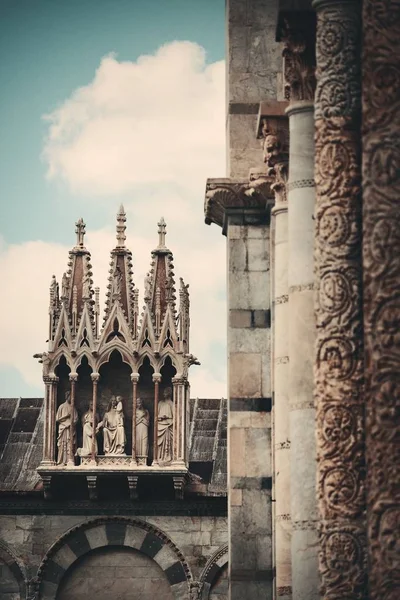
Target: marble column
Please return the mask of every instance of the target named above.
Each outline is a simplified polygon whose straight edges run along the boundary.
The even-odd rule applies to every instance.
[[[290,437],[292,548],[292,574],[293,596],[295,600],[317,600],[319,593],[317,550],[317,512],[315,474],[316,468],[315,413],[313,394],[313,361],[315,337],[314,296],[313,286],[314,276],[314,220],[315,198],[314,175],[314,114],[312,101],[291,101],[288,110],[290,137],[288,195],[288,276],[289,382]]]
[[[400,11],[398,2],[387,3],[380,0],[364,0],[363,7],[362,103],[363,111],[362,153],[363,225],[363,278],[366,402],[367,518],[369,565],[369,599],[392,599],[400,598],[400,557],[399,553],[400,495],[400,437],[399,426],[400,404],[400,296],[399,292],[400,272],[400,111]]]
[[[70,436],[70,445],[68,463],[69,466],[75,466],[76,437],[76,424],[74,420],[75,406],[75,400],[76,384],[78,380],[78,373],[70,373],[69,377],[70,385],[70,399],[71,413]]]
[[[137,399],[137,388],[140,376],[139,373],[132,373],[130,377],[132,384],[132,451],[131,449],[132,455],[132,462],[134,466],[137,465],[136,448],[136,421]]]
[[[54,408],[56,387],[58,379],[51,376],[44,376],[43,379],[45,383],[44,421],[43,446],[43,451],[42,466],[55,465],[55,421],[55,412]]]
[[[286,189],[288,172],[288,117],[267,116],[264,110],[260,125],[261,133],[264,139],[263,146],[264,159],[268,168],[267,172],[274,182],[271,187],[275,195],[275,204],[271,212],[271,234],[273,231],[273,242],[271,246],[271,255],[273,266],[271,275],[272,301],[272,358],[273,404],[272,408],[273,460],[274,480],[273,484],[274,512],[273,516],[274,538],[275,595],[278,600],[289,600],[292,596],[291,557],[291,517],[290,494],[290,442],[289,419],[289,392],[288,383],[289,379],[288,282],[288,210]]]
[[[160,373],[155,373],[151,376],[154,383],[154,413],[153,422],[154,420],[153,429],[153,457],[152,466],[158,466],[159,462],[158,457],[158,412],[159,390],[159,385],[161,381],[162,377]]]
[[[271,445],[270,324],[269,206],[256,184],[226,180],[208,180],[206,198],[206,222],[213,222],[223,226],[223,232],[227,235],[228,283],[228,505],[230,600],[267,600],[272,598],[272,545],[271,496],[272,479],[271,464]]]
[[[317,333],[315,367],[315,394],[317,413],[317,492],[320,518],[319,555],[323,597],[335,600],[360,600],[366,597],[367,589],[365,526],[365,436],[364,413],[365,409],[362,307],[361,222],[362,211],[361,192],[361,76],[360,72],[361,4],[360,0],[316,0],[312,3],[317,12],[317,40],[316,47],[318,76],[315,100],[316,245],[315,250],[316,311]]]
[[[188,431],[187,430],[187,413],[186,380],[181,377],[175,377],[172,379],[173,389],[174,419],[173,424],[173,460],[175,464],[182,466],[186,466],[187,458],[187,451],[186,453]]]
[[[93,429],[92,440],[91,459],[94,464],[96,463],[96,439],[97,417],[97,399],[98,383],[100,378],[100,374],[96,372],[91,374],[92,386],[92,424]]]

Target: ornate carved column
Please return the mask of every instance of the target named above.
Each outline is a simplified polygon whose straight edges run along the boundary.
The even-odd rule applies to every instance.
[[[317,200],[316,219],[316,308],[317,330],[315,373],[315,397],[317,409],[317,490],[320,516],[319,551],[323,597],[332,600],[366,598],[365,512],[364,383],[362,310],[360,145],[361,89],[360,66],[361,2],[357,0],[339,1],[313,0],[317,13],[317,83],[315,109],[316,143],[316,165],[315,169]]]
[[[92,426],[93,430],[92,439],[92,446],[91,457],[93,462],[96,463],[96,438],[97,416],[97,398],[98,382],[100,378],[100,373],[91,373],[92,387]]]
[[[271,212],[271,233],[273,230],[273,240],[271,251],[273,257],[272,288],[272,330],[273,334],[272,351],[273,401],[273,416],[274,500],[274,558],[276,599],[291,599],[292,588],[291,565],[291,518],[290,495],[290,442],[289,419],[289,397],[288,382],[289,376],[288,317],[288,211],[286,186],[288,175],[288,159],[289,141],[288,120],[282,109],[281,118],[274,116],[267,116],[268,107],[261,107],[262,115],[259,130],[264,139],[263,146],[264,159],[268,168],[268,174],[273,180],[271,187],[275,194],[275,204]],[[286,103],[281,104],[286,108]]]
[[[267,598],[272,596],[273,569],[272,564],[272,543],[271,492],[272,482],[271,449],[270,320],[269,208],[272,203],[271,182],[262,177],[249,181],[207,180],[205,208],[206,222],[219,224],[227,236],[228,262],[228,488],[229,570],[230,600]]]
[[[161,381],[162,377],[160,373],[154,373],[152,377],[154,384],[154,417],[153,440],[153,460],[152,465],[155,466],[159,464],[158,459],[158,411],[159,389],[159,385]]]
[[[136,453],[136,421],[137,399],[137,386],[139,381],[139,377],[140,377],[139,373],[132,373],[131,375],[133,404],[132,411],[133,409],[132,416],[132,462],[134,465],[137,464]]]
[[[314,292],[314,221],[315,199],[314,164],[314,101],[315,79],[315,16],[310,10],[299,13],[286,13],[277,35],[284,45],[284,78],[290,102],[286,110],[289,120],[289,134],[288,227],[288,371],[290,463],[290,510],[292,530],[291,541],[292,595],[295,600],[319,600],[319,587],[317,545],[317,511],[315,478],[316,460],[313,358],[315,337]]]
[[[76,430],[76,426],[74,421],[75,405],[75,397],[76,385],[78,378],[78,373],[70,373],[69,377],[70,385],[71,416],[70,431],[70,445],[68,461],[68,465],[73,466],[75,465],[75,459],[74,461],[75,452]]]
[[[400,438],[399,425],[400,403],[400,235],[399,231],[400,213],[400,9],[398,2],[384,2],[380,0],[363,0],[363,97],[362,176],[363,198],[363,247],[366,404],[367,512],[368,549],[369,553],[369,599],[374,600],[394,600],[400,596],[400,565],[399,544],[400,504]]]

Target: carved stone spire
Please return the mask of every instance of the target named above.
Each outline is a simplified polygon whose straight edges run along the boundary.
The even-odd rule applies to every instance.
[[[132,279],[133,270],[132,267],[132,252],[125,246],[126,214],[123,205],[121,204],[116,217],[117,219],[116,233],[117,242],[116,247],[111,251],[109,275],[106,297],[106,305],[103,328],[105,327],[114,306],[117,302],[121,307],[124,315],[131,332],[135,337],[134,298],[134,285]]]
[[[126,238],[125,232],[126,228],[125,221],[126,223],[126,215],[125,210],[123,204],[121,204],[119,210],[117,214],[117,225],[116,229],[117,233],[116,238],[117,236],[117,247],[124,247]]]

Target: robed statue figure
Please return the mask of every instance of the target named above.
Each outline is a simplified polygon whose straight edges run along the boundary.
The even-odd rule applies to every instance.
[[[70,393],[68,390],[65,394],[65,401],[58,408],[56,415],[56,421],[58,424],[58,430],[57,445],[58,449],[57,464],[66,465],[70,459],[73,461],[73,456],[71,456],[71,420],[74,424],[73,441],[75,444],[75,425],[78,419],[78,414],[75,408],[74,409],[72,418],[72,410]]]
[[[104,445],[104,451],[105,455],[125,455],[125,448],[126,438],[124,426],[124,420],[122,400],[121,396],[112,396],[107,411],[104,416],[102,423],[103,427]]]
[[[158,407],[157,443],[158,449],[157,457],[159,462],[164,463],[172,461],[173,455],[173,412],[172,389],[167,387],[164,391],[164,398],[159,400]]]
[[[84,414],[81,420],[82,424],[82,438],[82,448],[77,448],[77,455],[82,457],[86,457],[92,455],[93,428],[93,404],[94,403],[90,402],[89,408]],[[98,452],[98,446],[96,436],[99,430],[102,425],[103,424],[99,422],[95,430],[95,456]],[[97,414],[96,419],[97,423],[99,420]]]
[[[146,460],[148,456],[149,443],[148,434],[150,419],[149,411],[144,408],[141,398],[138,396],[136,403],[136,447],[135,449],[138,465],[146,465]]]

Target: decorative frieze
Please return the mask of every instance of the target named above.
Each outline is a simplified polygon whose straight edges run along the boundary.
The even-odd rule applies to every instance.
[[[316,143],[316,189],[317,197],[316,220],[316,306],[317,334],[315,376],[315,397],[317,409],[317,479],[320,520],[320,573],[322,581],[322,595],[333,600],[365,598],[366,587],[365,492],[364,400],[362,303],[361,236],[361,175],[360,138],[361,95],[360,52],[360,2],[356,0],[345,2],[314,0],[317,13],[317,83],[315,109]]]
[[[363,55],[362,59],[363,91],[362,181],[363,191],[363,284],[366,395],[367,519],[369,562],[369,599],[395,600],[400,594],[399,526],[400,520],[400,442],[399,425],[400,403],[400,296],[399,292],[400,270],[400,158],[400,9],[398,3],[379,0],[363,0]]]

